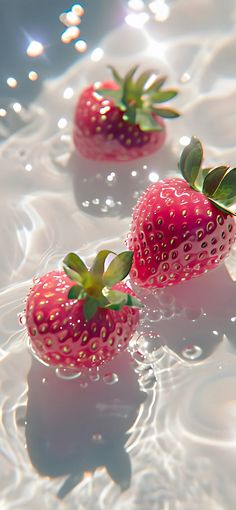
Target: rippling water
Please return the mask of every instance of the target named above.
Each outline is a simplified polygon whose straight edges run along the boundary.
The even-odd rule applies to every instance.
[[[92,61],[88,55],[58,79],[46,82],[37,103],[17,113],[10,107],[1,129],[0,161],[1,215],[0,233],[2,245],[0,274],[1,342],[0,346],[1,386],[0,508],[21,510],[64,508],[80,510],[147,510],[235,510],[236,384],[235,330],[236,316],[235,307],[236,249],[222,267],[197,279],[152,294],[138,289],[145,304],[138,330],[131,343],[130,350],[100,372],[91,374],[90,378],[65,380],[30,357],[22,315],[24,300],[35,276],[60,266],[64,253],[77,250],[89,262],[97,249],[106,247],[118,251],[123,249],[133,205],[145,187],[159,177],[176,174],[178,157],[189,136],[196,134],[204,142],[206,160],[216,164],[236,162],[235,126],[236,112],[235,89],[235,37],[236,9],[234,1],[206,0],[195,1],[180,0],[170,3],[169,16],[161,22],[154,19],[146,2],[141,9],[151,17],[141,28],[130,26],[130,18],[101,42],[104,54],[99,62]],[[102,79],[107,75],[106,65],[112,62],[124,72],[133,61],[169,74],[171,85],[178,84],[180,92],[175,105],[184,115],[168,125],[167,143],[159,153],[149,158],[119,165],[84,160],[74,153],[71,138],[72,116],[78,91],[90,81]],[[73,94],[64,94],[69,87]]]

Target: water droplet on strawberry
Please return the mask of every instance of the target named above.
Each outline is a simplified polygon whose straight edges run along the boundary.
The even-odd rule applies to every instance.
[[[38,284],[40,282],[40,278],[38,276],[34,276],[33,278],[33,282],[34,284]]]

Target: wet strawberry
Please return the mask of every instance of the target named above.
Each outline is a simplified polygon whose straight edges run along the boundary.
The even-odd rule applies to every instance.
[[[162,76],[158,78],[150,71],[142,73],[136,82],[132,79],[138,67],[133,67],[126,75],[123,80],[112,67],[113,81],[94,84],[83,90],[76,106],[74,121],[74,142],[77,149],[84,157],[99,160],[108,160],[125,161],[149,155],[159,149],[165,141],[166,131],[163,118],[173,118],[179,115],[176,111],[165,108],[160,108],[158,104],[175,97],[177,93],[175,90],[160,90],[166,78]]]
[[[139,320],[139,313],[137,309],[142,304],[134,296],[125,283],[120,282],[129,272],[132,262],[132,252],[124,252],[116,256],[104,272],[104,264],[107,257],[111,252],[105,250],[98,253],[90,272],[79,257],[73,253],[68,255],[64,260],[64,271],[53,271],[41,277],[32,289],[27,299],[26,314],[26,321],[31,347],[35,355],[43,362],[49,365],[66,368],[82,369],[100,365],[110,360],[122,350],[126,348]]]
[[[201,143],[197,138],[193,137],[190,144],[184,150],[180,159],[179,167],[185,179],[179,178],[166,178],[148,187],[139,200],[134,210],[130,233],[128,240],[128,248],[134,251],[133,264],[130,277],[138,284],[145,287],[162,287],[179,283],[181,281],[190,279],[218,266],[228,254],[235,239],[236,227],[234,216],[236,212],[235,204],[236,188],[236,169],[230,169],[224,166],[208,169],[201,168],[203,154]]]

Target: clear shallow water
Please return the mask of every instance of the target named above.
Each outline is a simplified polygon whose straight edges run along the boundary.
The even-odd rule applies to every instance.
[[[204,141],[206,162],[235,164],[236,158],[234,125],[236,116],[234,63],[236,10],[234,2],[208,1],[196,2],[179,0],[171,3],[169,16],[163,23],[151,19],[138,30],[126,23],[106,36],[100,45],[105,53],[99,62],[92,61],[88,53],[60,78],[46,82],[41,94],[29,108],[17,113],[9,106],[9,114],[4,120],[4,133],[0,153],[1,224],[0,229],[2,243],[0,277],[2,290],[0,295],[1,317],[0,373],[1,397],[0,502],[3,509],[62,508],[85,510],[115,509],[228,510],[234,509],[236,367],[235,346],[235,249],[225,265],[209,274],[176,287],[152,294],[141,292],[145,305],[139,329],[131,345],[131,354],[137,364],[131,365],[128,352],[104,369],[98,379],[62,381],[50,370],[31,360],[24,325],[20,325],[17,316],[24,308],[23,300],[32,284],[32,277],[59,266],[64,254],[71,250],[78,251],[89,262],[97,249],[107,247],[119,252],[123,248],[133,206],[144,187],[160,177],[176,173],[178,157],[188,136],[195,134]],[[71,138],[72,115],[77,94],[89,81],[107,76],[106,65],[111,62],[125,72],[131,61],[169,73],[169,85],[178,85],[181,93],[174,104],[184,115],[168,124],[168,138],[165,147],[152,157],[126,164],[96,163],[84,160],[74,153]],[[67,398],[73,392],[79,396],[75,406]],[[66,493],[75,484],[62,502],[56,497]],[[151,14],[146,2],[143,12]],[[83,416],[79,402],[83,402]]]

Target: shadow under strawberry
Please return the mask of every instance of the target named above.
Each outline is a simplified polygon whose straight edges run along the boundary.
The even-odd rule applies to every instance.
[[[137,200],[137,198],[144,190],[149,183],[148,176],[142,169],[138,172],[136,177],[131,176],[132,167],[123,168],[128,166],[127,162],[123,164],[121,169],[113,164],[105,163],[94,163],[73,153],[69,164],[72,172],[74,193],[75,199],[79,208],[86,213],[97,217],[106,216],[115,217],[113,216],[125,217],[130,216],[133,207]]]
[[[53,370],[46,367],[33,358],[28,378],[29,389],[26,417],[26,440],[28,452],[32,463],[36,469],[41,475],[53,477],[66,477],[58,493],[58,498],[64,498],[83,478],[85,472],[93,472],[100,466],[105,467],[113,481],[119,485],[122,491],[129,487],[131,476],[131,463],[125,444],[129,436],[129,430],[137,417],[141,403],[146,399],[145,393],[140,391],[137,376],[133,368],[133,362],[129,353],[125,352],[99,372],[100,380],[92,380],[88,377],[86,382],[79,378],[67,380],[59,378]],[[116,374],[112,384],[108,384],[110,378],[112,373]]]
[[[146,309],[144,313],[144,318],[140,325],[140,330],[146,337],[158,339],[160,346],[165,345],[183,358],[195,361],[200,361],[208,357],[222,340],[225,334],[231,344],[236,346],[236,323],[234,319],[235,315],[236,283],[231,278],[224,263],[218,268],[193,279],[173,286],[149,292],[139,289],[137,295],[142,299],[145,291]]]
[[[138,198],[150,183],[149,174],[157,173],[161,179],[168,172],[176,166],[175,159],[175,155],[171,146],[168,143],[158,154],[158,160],[156,156],[133,163],[129,162],[125,162],[118,164],[111,162],[94,162],[84,158],[76,153],[72,153],[68,166],[72,175],[74,196],[79,209],[88,214],[99,217],[104,216],[114,217],[117,216],[123,218],[130,217],[133,208],[136,203]]]

